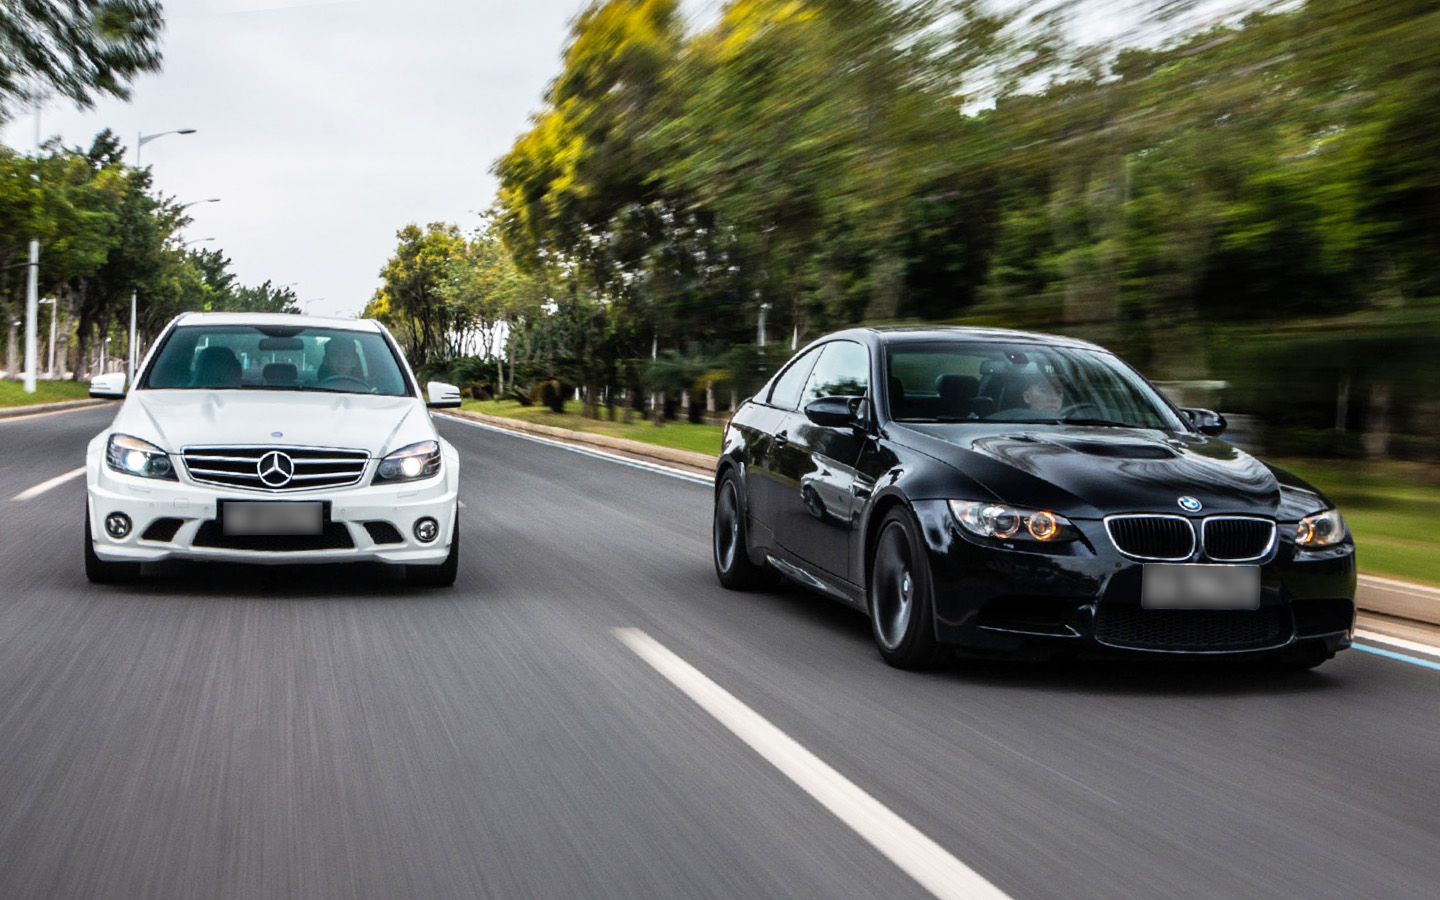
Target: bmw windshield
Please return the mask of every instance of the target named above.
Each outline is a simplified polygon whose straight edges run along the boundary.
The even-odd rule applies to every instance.
[[[245,325],[197,325],[176,327],[169,335],[139,386],[151,389],[229,389],[287,391],[318,391],[401,396],[409,395],[404,374],[388,342],[380,333],[321,327]]]
[[[972,421],[1136,427],[1175,431],[1188,430],[1169,404],[1133,370],[1109,353],[1082,348],[1026,343],[968,342],[928,342],[892,345],[886,353],[890,418],[903,422],[955,422]]]

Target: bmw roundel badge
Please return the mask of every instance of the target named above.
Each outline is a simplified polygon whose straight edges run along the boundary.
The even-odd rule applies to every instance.
[[[1199,512],[1202,508],[1202,504],[1200,500],[1192,496],[1185,495],[1178,498],[1178,505],[1184,510],[1188,512]]]

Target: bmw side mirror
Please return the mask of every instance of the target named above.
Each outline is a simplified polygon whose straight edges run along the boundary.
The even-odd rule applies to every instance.
[[[1194,427],[1199,431],[1210,436],[1219,436],[1227,430],[1227,423],[1223,415],[1207,409],[1191,408],[1186,408],[1181,411],[1187,416]]]
[[[845,427],[855,424],[856,420],[854,401],[861,398],[835,396],[816,399],[805,406],[804,413],[811,422],[824,427]]]
[[[461,398],[459,388],[454,385],[432,381],[427,383],[427,408],[457,408],[461,406]]]
[[[112,399],[123,399],[125,395],[126,374],[121,372],[98,375],[91,380],[88,393],[91,398]]]

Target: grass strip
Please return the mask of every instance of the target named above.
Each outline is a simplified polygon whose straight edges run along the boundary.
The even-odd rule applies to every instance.
[[[23,383],[18,381],[0,380],[0,408],[4,408],[71,400],[88,399],[89,382],[56,381],[37,380],[35,394],[24,393]]]

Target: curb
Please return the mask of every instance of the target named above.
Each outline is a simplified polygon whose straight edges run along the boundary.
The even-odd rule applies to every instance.
[[[449,410],[445,413],[480,422],[498,429],[547,437],[565,443],[591,445],[623,453],[630,456],[684,466],[709,475],[713,474],[717,456],[656,446],[637,441],[542,425],[465,410]],[[1356,606],[1363,613],[1373,613],[1430,626],[1440,626],[1440,588],[1378,576],[1361,574],[1357,588]]]
[[[61,401],[0,408],[0,419],[4,419],[76,409],[116,402],[109,399],[92,398],[72,401]]]
[[[466,410],[451,409],[442,414],[469,419],[503,430],[545,437],[567,443],[595,446],[635,457],[687,467],[712,477],[718,457],[698,452],[675,449],[628,439],[543,425]]]

